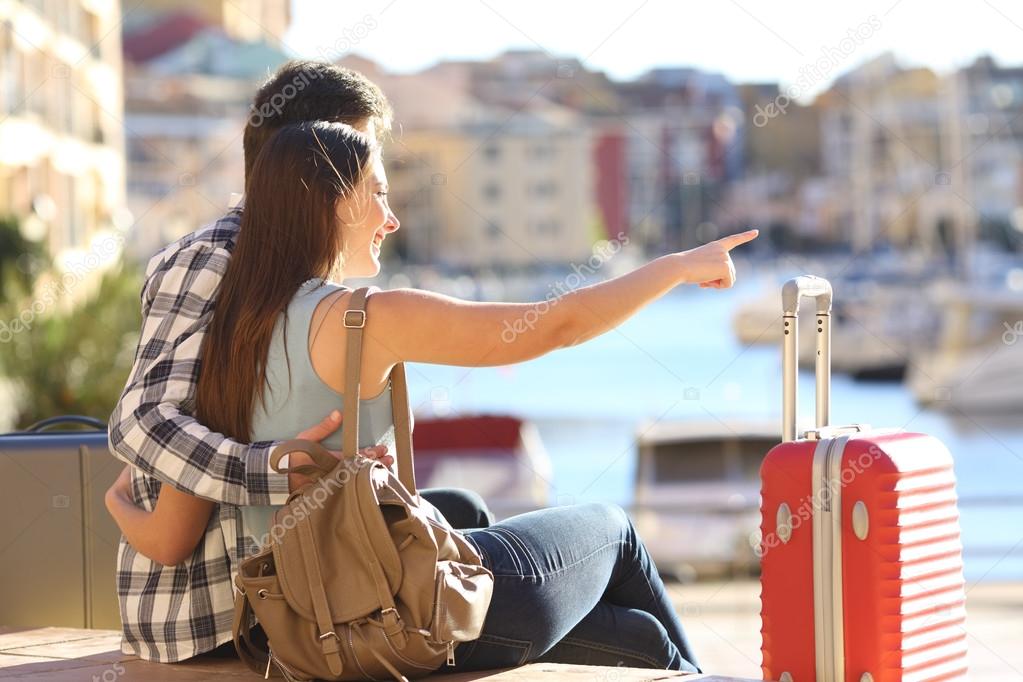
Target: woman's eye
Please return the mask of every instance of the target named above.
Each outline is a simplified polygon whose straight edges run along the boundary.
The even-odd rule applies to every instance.
[[[375,193],[379,196],[384,196],[385,198],[388,194],[388,192],[384,191],[383,191]]]

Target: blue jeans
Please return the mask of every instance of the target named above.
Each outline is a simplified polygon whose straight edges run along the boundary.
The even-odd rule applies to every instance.
[[[452,526],[457,529],[474,529],[487,527],[493,523],[494,519],[483,498],[476,492],[461,488],[427,488],[419,490],[420,494],[424,497],[440,511]]]
[[[513,517],[486,528],[470,530],[465,533],[495,577],[494,594],[480,638],[456,646],[454,671],[465,671],[515,666],[534,661],[654,668],[700,672],[680,622],[653,563],[627,514],[619,507],[606,503],[544,509]],[[438,672],[452,672],[448,666]]]

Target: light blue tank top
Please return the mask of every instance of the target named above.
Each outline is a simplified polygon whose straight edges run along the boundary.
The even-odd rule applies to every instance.
[[[308,350],[311,320],[318,303],[327,295],[349,288],[315,277],[303,284],[276,323],[267,357],[266,372],[268,385],[265,391],[265,407],[257,400],[252,423],[252,441],[289,439],[317,423],[335,409],[343,412],[343,395],[324,383],[314,370]],[[391,398],[391,387],[390,382],[380,395],[360,401],[358,448],[381,444],[387,444],[389,454],[396,456]],[[243,533],[253,539],[257,545],[265,544],[274,512],[279,506],[240,506]],[[329,449],[341,451],[345,425],[343,420],[341,428],[321,442]]]

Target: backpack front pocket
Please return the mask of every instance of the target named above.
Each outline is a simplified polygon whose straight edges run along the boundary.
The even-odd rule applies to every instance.
[[[493,588],[493,575],[486,567],[451,561],[438,561],[437,566],[434,611],[430,628],[431,638],[434,642],[468,641],[479,638],[492,596]]]

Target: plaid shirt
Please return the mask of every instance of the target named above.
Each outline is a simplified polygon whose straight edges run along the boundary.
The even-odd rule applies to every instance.
[[[269,456],[275,442],[239,443],[202,427],[193,417],[201,344],[214,307],[214,296],[235,244],[242,211],[236,206],[215,223],[190,234],[163,249],[149,261],[141,299],[143,324],[132,373],[109,421],[110,448],[117,457],[132,465],[132,497],[145,510],[153,510],[163,481],[199,497],[217,502],[203,537],[191,557],[179,566],[163,566],[138,553],[122,536],[117,555],[117,585],[123,632],[121,651],[148,660],[175,662],[198,655],[232,639],[234,580],[239,560],[257,549],[242,533],[238,506],[284,504],[288,496],[288,477],[269,468]]]

